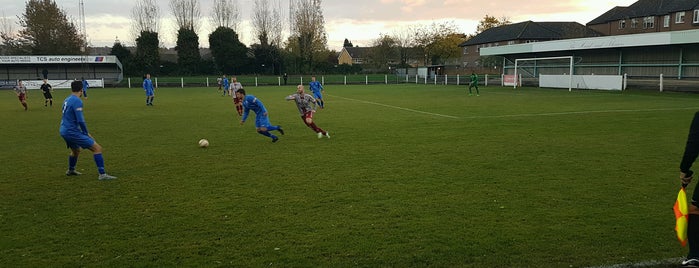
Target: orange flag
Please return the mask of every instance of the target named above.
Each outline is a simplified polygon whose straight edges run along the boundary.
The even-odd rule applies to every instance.
[[[675,215],[676,221],[675,232],[676,230],[677,237],[683,247],[687,242],[687,237],[688,215],[688,207],[686,193],[684,186],[679,191],[676,202],[673,207]]]

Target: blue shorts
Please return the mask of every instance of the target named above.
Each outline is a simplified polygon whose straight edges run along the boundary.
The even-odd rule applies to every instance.
[[[146,91],[146,96],[154,96],[154,91],[152,90],[146,90],[145,93]]]
[[[258,128],[264,127],[266,128],[270,126],[271,126],[271,124],[268,116],[262,115],[256,115],[255,125],[257,129]]]
[[[68,133],[64,134],[60,134],[66,142],[67,147],[70,148],[74,149],[78,149],[82,148],[87,149],[91,148],[95,143],[94,138],[93,140],[90,136],[80,133]]]
[[[318,92],[313,92],[314,98],[318,99],[322,99],[322,95],[320,91]]]

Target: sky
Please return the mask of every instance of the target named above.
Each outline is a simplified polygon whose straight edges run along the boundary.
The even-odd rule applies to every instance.
[[[382,34],[387,35],[399,32],[409,26],[422,25],[429,25],[433,23],[449,23],[454,25],[461,33],[474,34],[479,21],[487,15],[499,18],[507,18],[514,23],[525,21],[576,21],[583,25],[616,6],[630,6],[636,0],[499,0],[438,0],[323,0],[322,4],[326,30],[328,37],[328,48],[339,51],[346,38],[356,46],[368,46]],[[83,0],[88,41],[93,46],[112,46],[117,38],[126,46],[135,46],[135,38],[131,32],[131,11],[139,0]],[[176,29],[167,0],[158,0],[161,15],[160,32],[161,46],[170,48],[176,46]],[[253,12],[254,0],[231,0],[238,5],[241,21],[238,31],[241,41],[247,45],[255,43],[250,25],[250,17]],[[4,17],[15,31],[19,29],[18,18],[24,13],[26,2],[18,0],[0,0],[0,17]],[[211,31],[208,21],[214,0],[200,0],[202,19],[199,34],[201,47],[208,47],[208,36]],[[54,0],[78,25],[80,5],[80,0]],[[275,6],[280,6],[284,13],[288,13],[289,0],[269,0]],[[287,31],[288,37],[288,14],[283,14]]]

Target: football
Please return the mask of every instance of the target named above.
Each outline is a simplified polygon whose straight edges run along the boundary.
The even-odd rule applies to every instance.
[[[200,139],[198,143],[200,148],[205,148],[209,146],[209,141],[206,139]]]

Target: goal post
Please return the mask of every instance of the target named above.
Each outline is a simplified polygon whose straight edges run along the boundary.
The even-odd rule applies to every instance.
[[[573,84],[574,58],[573,56],[559,56],[555,57],[549,57],[529,58],[515,59],[514,74],[515,79],[514,88],[516,89],[518,83],[521,83],[521,81],[517,81],[518,79],[518,70],[520,62],[533,61],[536,63],[538,61],[553,60],[557,60],[568,59],[569,64],[568,67],[569,91],[572,91]]]

